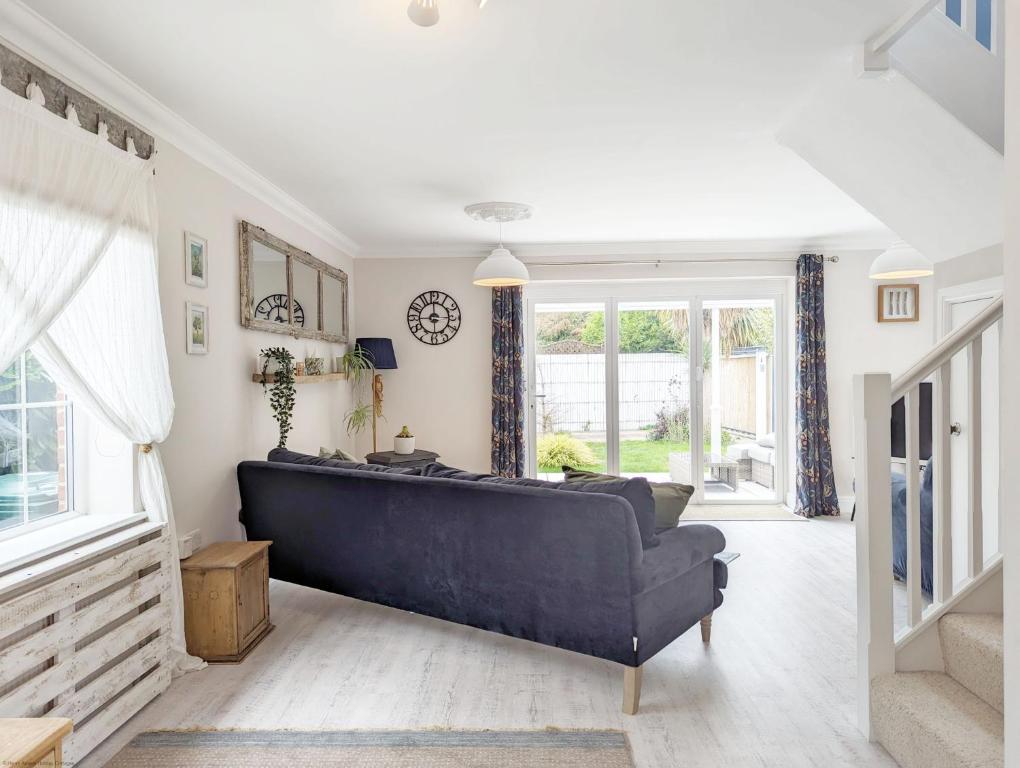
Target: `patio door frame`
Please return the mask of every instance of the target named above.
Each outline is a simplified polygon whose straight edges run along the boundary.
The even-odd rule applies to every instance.
[[[704,493],[704,452],[693,448],[704,444],[704,370],[699,355],[688,354],[691,422],[691,469],[696,491],[691,503],[708,504],[742,504],[785,503],[787,499],[790,401],[793,385],[793,371],[788,360],[788,346],[792,328],[789,314],[791,283],[788,277],[769,277],[752,280],[738,279],[712,280],[667,280],[651,282],[624,282],[530,283],[524,290],[525,320],[526,394],[529,413],[526,428],[528,475],[537,476],[536,451],[536,418],[534,312],[537,304],[602,304],[605,318],[605,378],[607,473],[619,474],[619,399],[618,350],[619,304],[624,303],[666,301],[687,303],[690,321],[689,350],[702,350],[704,338],[702,317],[703,303],[714,300],[767,299],[774,301],[775,310],[774,369],[774,404],[773,425],[776,433],[775,498],[770,501],[706,499]]]

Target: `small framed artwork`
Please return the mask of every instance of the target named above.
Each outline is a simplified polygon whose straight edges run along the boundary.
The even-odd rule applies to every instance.
[[[877,289],[878,322],[919,322],[919,284],[908,284],[880,285]]]
[[[185,250],[186,284],[202,288],[207,287],[207,240],[189,232],[185,232]]]
[[[207,306],[187,301],[186,306],[186,341],[187,353],[193,355],[203,355],[208,353],[209,336],[209,312]]]

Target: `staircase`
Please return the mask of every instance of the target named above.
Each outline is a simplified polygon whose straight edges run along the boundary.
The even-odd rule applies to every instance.
[[[997,768],[1003,765],[1003,639],[1002,616],[991,614],[947,614],[938,621],[938,633],[946,672],[899,672],[880,676],[873,681],[871,691],[871,710],[878,740],[903,768]]]
[[[857,505],[858,621],[858,701],[860,730],[879,743],[905,768],[997,768],[1004,765],[1002,570],[1000,509],[987,509],[982,494],[982,356],[985,332],[1002,321],[1003,301],[1001,297],[941,341],[896,381],[887,374],[863,374],[855,377],[855,421]],[[892,403],[902,397],[905,403],[906,445],[906,582],[894,586],[892,567],[892,509],[890,487],[890,414]],[[932,382],[932,595],[928,601],[922,591],[922,512],[919,469],[920,383]],[[966,500],[962,509],[953,504],[951,435],[956,430],[966,441]],[[967,400],[967,427],[960,432],[949,422],[950,391],[962,386]],[[953,380],[951,362],[956,355],[965,355],[966,373],[962,381]],[[996,523],[990,535],[1000,534],[986,546],[984,518],[988,514]],[[896,625],[893,596],[898,594],[903,612],[902,626]],[[964,555],[964,573],[953,573],[954,552]],[[963,523],[964,536],[954,541],[953,520]]]
[[[939,0],[913,0],[910,9],[892,25],[818,75],[815,90],[790,112],[790,119],[776,132],[779,141],[886,225],[895,234],[937,263],[1002,243],[1004,234],[1003,204],[1004,60],[1001,37],[1004,0],[963,0],[964,18],[954,23]],[[986,47],[976,11],[981,2],[989,3],[996,21]]]

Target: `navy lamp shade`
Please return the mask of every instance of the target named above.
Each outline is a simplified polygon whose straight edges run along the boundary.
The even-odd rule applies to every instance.
[[[363,337],[356,339],[355,348],[369,358],[376,370],[384,370],[397,369],[397,364],[391,338]]]

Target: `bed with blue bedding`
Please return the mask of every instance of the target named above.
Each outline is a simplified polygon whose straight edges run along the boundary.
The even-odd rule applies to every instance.
[[[901,581],[906,581],[907,563],[906,510],[906,475],[894,472],[891,476],[892,526],[893,546],[893,568],[895,577]],[[932,595],[933,551],[933,524],[932,477],[933,461],[928,461],[923,473],[920,490],[921,522],[921,553],[922,591],[928,598]]]

